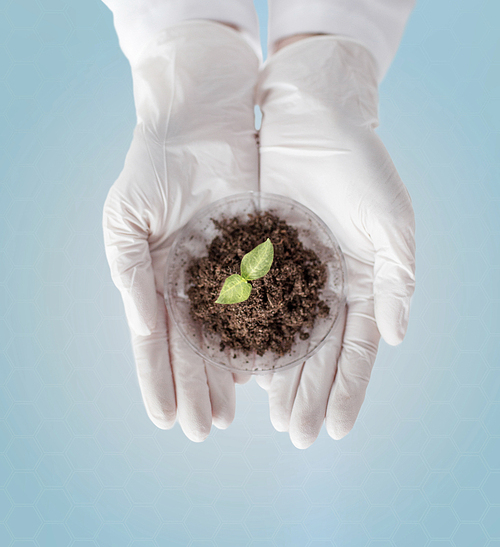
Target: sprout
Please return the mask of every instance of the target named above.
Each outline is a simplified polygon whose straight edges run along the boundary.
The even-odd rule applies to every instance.
[[[220,293],[216,303],[221,304],[233,304],[245,301],[249,298],[252,289],[252,285],[248,282],[264,277],[270,269],[274,258],[274,248],[269,238],[267,240],[253,249],[250,253],[245,254],[241,262],[240,269],[241,275],[237,274],[233,274],[226,279]]]

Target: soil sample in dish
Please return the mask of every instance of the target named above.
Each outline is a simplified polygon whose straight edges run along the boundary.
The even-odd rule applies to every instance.
[[[305,248],[299,239],[297,230],[269,211],[259,214],[249,215],[246,221],[236,218],[212,220],[220,233],[208,246],[206,256],[194,260],[188,267],[190,309],[192,317],[210,332],[221,335],[221,350],[228,348],[242,351],[247,354],[254,351],[261,356],[268,350],[281,357],[291,350],[296,334],[302,339],[307,339],[317,317],[327,317],[330,311],[328,306],[320,297],[320,292],[326,283],[327,275],[326,268],[314,251]],[[263,278],[251,281],[252,291],[248,300],[235,304],[219,304],[215,303],[226,278],[233,274],[239,274],[241,261],[244,255],[268,238],[274,246],[274,260],[270,270]]]

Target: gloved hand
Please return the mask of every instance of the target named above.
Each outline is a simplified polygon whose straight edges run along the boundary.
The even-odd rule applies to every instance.
[[[352,429],[363,401],[376,355],[381,334],[388,344],[395,345],[401,342],[407,329],[411,297],[415,287],[415,265],[414,216],[409,194],[402,182],[387,151],[374,130],[378,126],[377,108],[378,98],[375,60],[364,46],[350,39],[331,35],[310,37],[283,48],[269,59],[261,72],[257,95],[263,118],[260,134],[260,189],[290,196],[312,209],[330,226],[346,258],[348,286],[346,313],[324,347],[303,365],[256,379],[268,391],[271,420],[277,431],[288,431],[294,446],[305,448],[314,442],[325,419],[327,432],[335,439],[340,439]]]
[[[234,193],[258,189],[258,157],[254,121],[254,93],[259,64],[256,54],[238,32],[218,23],[203,21],[189,21],[167,29],[158,35],[132,66],[137,123],[123,171],[110,190],[104,206],[103,224],[106,253],[114,283],[121,292],[130,329],[140,387],[148,415],[159,428],[168,429],[174,425],[177,416],[184,432],[192,441],[203,441],[209,433],[212,424],[224,429],[233,421],[235,408],[234,379],[231,373],[206,364],[188,348],[167,314],[164,299],[164,275],[168,250],[177,231],[202,207],[213,201]]]

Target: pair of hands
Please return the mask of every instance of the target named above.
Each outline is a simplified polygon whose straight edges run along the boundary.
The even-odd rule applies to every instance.
[[[167,314],[162,293],[167,252],[177,231],[204,205],[233,193],[256,190],[289,196],[315,211],[332,229],[345,255],[348,280],[347,305],[342,319],[323,348],[303,365],[257,378],[258,384],[268,391],[271,421],[278,431],[288,431],[294,445],[303,449],[314,442],[325,420],[328,434],[339,440],[352,429],[363,401],[381,334],[389,344],[398,344],[404,337],[414,285],[414,219],[410,198],[384,146],[374,131],[377,124],[377,89],[375,61],[364,47],[347,39],[330,36],[311,37],[287,46],[273,55],[259,72],[259,59],[238,32],[217,23],[194,21],[171,27],[155,38],[133,70],[134,90],[138,121],[123,172],[110,190],[105,204],[103,222],[106,251],[114,282],[121,291],[130,328],[141,391],[149,417],[159,428],[171,429],[177,418],[185,434],[193,441],[203,441],[213,425],[225,429],[234,419],[236,384],[250,379],[205,364],[185,343]],[[264,113],[258,147],[254,125],[255,99]]]

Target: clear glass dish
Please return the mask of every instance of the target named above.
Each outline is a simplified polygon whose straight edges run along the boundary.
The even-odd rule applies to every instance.
[[[169,314],[189,346],[207,362],[232,372],[262,374],[285,369],[303,362],[317,352],[326,340],[337,320],[346,299],[346,269],[343,255],[335,238],[324,222],[308,208],[287,197],[267,193],[249,192],[233,195],[215,202],[201,210],[178,233],[168,254],[165,276],[165,299]],[[205,331],[199,323],[194,321],[190,313],[190,302],[187,295],[188,285],[187,269],[192,260],[207,255],[207,247],[219,233],[211,219],[216,219],[237,217],[246,220],[249,213],[254,213],[270,211],[298,230],[299,238],[306,248],[314,250],[327,269],[327,283],[319,295],[331,309],[327,318],[317,318],[307,340],[301,340],[297,333],[290,353],[280,356],[267,350],[262,357],[254,353],[248,355],[241,351],[228,348],[220,351],[220,337]]]

